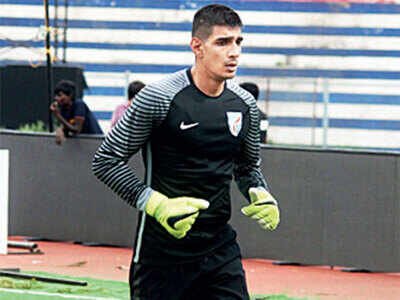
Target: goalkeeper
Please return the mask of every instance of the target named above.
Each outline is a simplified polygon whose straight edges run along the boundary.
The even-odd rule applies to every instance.
[[[135,96],[135,100],[106,138],[95,154],[92,167],[95,175],[130,205],[138,209],[140,213],[130,274],[131,299],[153,300],[168,299],[174,300],[197,299],[249,299],[236,233],[228,223],[231,213],[230,185],[233,177],[243,195],[249,200],[249,204],[242,209],[243,213],[256,221],[266,230],[274,230],[279,222],[279,212],[277,202],[268,191],[267,185],[259,167],[259,126],[258,113],[255,98],[230,80],[235,76],[241,51],[242,41],[242,23],[238,14],[229,7],[213,4],[202,8],[194,15],[190,45],[195,57],[195,64],[190,68],[179,71],[158,82],[148,85]],[[146,159],[147,182],[143,183],[127,164],[128,159],[149,144]]]

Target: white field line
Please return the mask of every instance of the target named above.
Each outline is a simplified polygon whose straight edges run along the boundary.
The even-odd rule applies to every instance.
[[[34,291],[17,290],[11,289],[0,288],[0,292],[16,293],[21,294],[30,294],[34,295],[51,296],[59,297],[63,298],[76,299],[98,300],[119,300],[116,298],[106,298],[86,296],[73,295],[69,295],[54,293],[50,293]]]

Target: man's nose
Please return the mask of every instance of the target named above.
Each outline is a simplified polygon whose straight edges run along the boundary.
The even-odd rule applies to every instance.
[[[231,48],[230,49],[229,56],[232,57],[236,57],[236,58],[240,56],[241,52],[241,46],[236,44],[233,44]]]

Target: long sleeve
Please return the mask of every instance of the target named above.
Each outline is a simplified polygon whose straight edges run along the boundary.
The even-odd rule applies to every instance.
[[[254,101],[249,101],[250,124],[243,148],[239,156],[235,162],[234,177],[238,187],[242,194],[249,200],[248,191],[250,187],[263,187],[269,190],[264,176],[261,171],[260,166],[261,161],[260,156],[259,131],[259,116],[258,109],[253,98]]]
[[[134,170],[127,165],[129,159],[141,149],[149,139],[152,132],[160,123],[167,113],[169,106],[169,101],[167,96],[163,94],[157,86],[147,86],[136,96],[135,100],[125,113],[121,119],[106,137],[104,141],[96,152],[92,164],[92,169],[96,177],[104,183],[129,204],[143,210],[143,204],[147,199],[151,191],[137,176]]]
[[[128,107],[124,104],[126,103],[121,103],[123,104],[119,104],[115,109],[112,115],[111,120],[110,128],[113,128],[116,124],[122,117],[127,108]]]

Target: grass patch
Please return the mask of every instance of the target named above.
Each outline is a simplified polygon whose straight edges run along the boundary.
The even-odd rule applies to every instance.
[[[47,130],[46,126],[44,122],[39,120],[35,123],[24,124],[17,129],[21,131],[32,132],[46,132]]]
[[[65,284],[51,283],[33,280],[20,279],[4,277],[0,277],[0,288],[21,290],[43,292],[45,293],[70,295],[95,297],[121,299],[122,300],[129,300],[129,286],[127,282],[104,280],[89,278],[78,278],[42,272],[25,272],[23,273],[41,276],[47,276],[53,278],[73,280],[85,281],[89,284],[86,286],[74,286]],[[52,296],[39,296],[27,294],[17,294],[0,291],[0,300],[19,299],[29,300],[44,299],[59,299],[59,297]]]
[[[13,289],[37,289],[41,288],[40,284],[35,280],[34,279],[30,280],[23,280],[5,279],[0,279],[0,288]]]
[[[77,297],[76,299],[87,297],[111,298],[115,299],[130,300],[129,287],[128,282],[95,279],[91,278],[78,278],[42,272],[23,272],[26,274],[30,274],[60,279],[85,281],[89,284],[86,286],[75,286],[64,284],[42,282],[42,281],[11,278],[0,276],[0,288],[27,292],[25,293],[15,293],[3,291],[0,291],[0,300],[45,300],[66,299],[56,295],[39,295],[29,294],[35,292],[53,294],[58,294],[69,295]],[[280,295],[253,295],[250,300],[311,300],[306,298],[293,298],[282,294]]]

